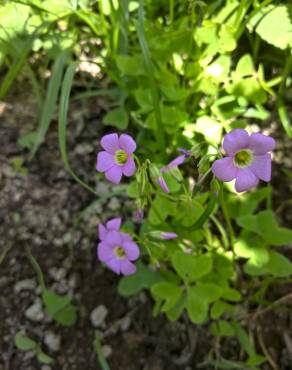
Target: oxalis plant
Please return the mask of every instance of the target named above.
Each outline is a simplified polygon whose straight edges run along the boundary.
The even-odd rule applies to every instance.
[[[123,228],[121,217],[106,221],[105,225],[99,225],[99,242],[97,250],[98,259],[115,273],[125,275],[119,283],[119,292],[126,297],[149,288],[155,303],[153,311],[154,315],[163,312],[172,321],[178,320],[185,311],[193,324],[203,324],[212,319],[212,333],[218,336],[237,336],[249,356],[244,366],[253,368],[265,361],[265,357],[259,356],[248,336],[240,324],[241,318],[238,310],[241,305],[259,301],[273,280],[291,274],[292,266],[288,259],[273,248],[291,241],[292,231],[279,226],[270,207],[270,187],[256,188],[260,181],[269,182],[271,178],[271,153],[275,147],[275,139],[257,132],[249,134],[245,129],[234,129],[225,135],[222,148],[213,146],[210,154],[206,143],[197,144],[190,148],[179,148],[180,154],[166,165],[159,167],[148,159],[141,160],[140,156],[135,154],[137,148],[135,140],[130,135],[113,133],[103,136],[100,143],[103,150],[98,153],[96,170],[105,174],[106,179],[115,184],[120,184],[123,176],[136,178],[128,187],[128,195],[136,200],[136,222],[141,224],[136,233]],[[223,182],[232,182],[234,191],[226,191]],[[262,284],[254,286],[254,276],[263,276]],[[268,207],[256,213],[257,208],[264,200]],[[191,176],[196,167],[198,171],[198,177]],[[241,192],[249,192],[242,197]]]
[[[251,121],[263,127],[272,113],[276,112],[285,132],[291,139],[292,129],[286,107],[290,96],[284,92],[291,87],[291,6],[283,2],[265,1],[176,1],[128,0],[114,1],[24,0],[4,2],[1,20],[1,61],[10,67],[0,88],[0,99],[4,98],[20,71],[27,74],[38,101],[40,116],[38,129],[20,138],[19,144],[29,149],[33,157],[44,140],[56,107],[60,90],[59,119],[59,145],[65,167],[81,185],[96,195],[95,190],[83,182],[71,169],[67,153],[66,134],[71,88],[74,100],[105,95],[111,100],[103,119],[106,135],[101,138],[96,169],[117,186],[126,176],[128,196],[135,201],[136,224],[132,224],[118,216],[99,225],[97,256],[102,264],[121,276],[118,287],[119,294],[129,296],[148,289],[154,301],[153,314],[164,313],[171,322],[187,316],[194,325],[212,322],[211,331],[218,338],[236,336],[246,355],[244,363],[223,360],[216,352],[216,368],[254,369],[266,360],[274,367],[260,334],[256,339],[257,351],[251,334],[245,330],[247,320],[270,308],[277,307],[279,302],[267,303],[266,294],[272,284],[285,283],[292,272],[292,264],[277,248],[292,243],[292,231],[280,226],[272,209],[271,170],[271,155],[276,142],[270,137],[257,132],[252,126],[244,130]],[[60,297],[45,288],[43,283],[43,300],[51,316],[62,325],[71,325],[76,320],[76,309],[70,303],[69,297]],[[105,87],[94,77],[81,93],[72,88],[74,76],[85,57],[86,64],[99,67],[106,82]],[[52,61],[51,76],[45,96],[34,68],[30,68],[29,55],[36,53],[45,56],[45,70]],[[23,344],[23,334],[17,336],[18,348],[31,348],[39,357],[41,346],[30,341]],[[97,353],[102,357],[98,334],[96,340]],[[258,355],[259,345],[264,356]],[[18,33],[22,29],[27,38]],[[256,307],[256,314],[249,310]]]

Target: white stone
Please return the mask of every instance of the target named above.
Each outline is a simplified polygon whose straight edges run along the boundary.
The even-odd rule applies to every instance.
[[[39,299],[41,298],[36,298],[36,299],[33,304],[26,309],[25,313],[25,317],[30,320],[35,322],[42,321],[44,317],[44,314],[42,308],[42,301]]]
[[[51,351],[55,352],[60,350],[60,346],[61,338],[60,336],[50,331],[49,331],[45,334],[44,341],[47,346]]]
[[[107,206],[108,208],[109,209],[113,211],[115,211],[119,209],[120,207],[120,200],[119,202],[118,198],[112,198],[109,202]]]
[[[106,359],[111,356],[112,352],[112,347],[108,345],[104,345],[103,347],[102,345],[102,350],[103,354]]]
[[[49,269],[49,273],[52,278],[57,281],[60,281],[64,279],[67,273],[66,269],[62,267],[61,268],[57,268],[53,267]]]
[[[100,305],[97,307],[91,312],[90,317],[91,322],[94,327],[99,327],[103,325],[106,317],[108,315],[108,311],[106,307],[104,305]]]
[[[36,287],[36,281],[33,279],[25,279],[17,282],[14,287],[15,292],[18,293],[24,290],[34,290]]]

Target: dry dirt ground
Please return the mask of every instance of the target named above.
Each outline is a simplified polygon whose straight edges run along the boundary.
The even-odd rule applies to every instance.
[[[103,338],[103,348],[112,370],[187,370],[212,368],[203,364],[207,354],[214,348],[231,361],[243,358],[235,339],[222,340],[220,344],[211,337],[208,325],[198,327],[190,325],[185,318],[176,323],[168,323],[162,316],[152,319],[151,298],[145,293],[127,300],[119,296],[116,290],[118,280],[115,275],[101,266],[96,259],[97,225],[120,212],[129,218],[133,217],[131,204],[122,191],[120,196],[109,195],[113,189],[95,175],[95,157],[102,128],[99,118],[102,112],[102,100],[74,103],[70,110],[70,134],[68,146],[70,161],[79,176],[97,188],[99,200],[81,188],[65,171],[59,155],[56,122],[51,128],[46,140],[33,160],[29,161],[29,152],[18,144],[18,139],[24,134],[35,128],[36,110],[33,97],[29,93],[17,88],[0,107],[0,245],[1,249],[0,258],[5,257],[0,266],[0,347],[1,351],[0,370],[67,370],[100,369],[94,346],[94,334],[98,329]],[[259,328],[267,350],[279,370],[292,369],[291,300],[284,311],[266,313],[253,324]],[[53,322],[46,314],[40,298],[41,291],[36,274],[27,256],[28,247],[43,270],[47,286],[59,294],[69,294],[78,309],[78,320],[74,326],[67,328]],[[292,213],[286,202],[292,199],[291,185],[281,172],[282,166],[276,163],[274,180],[275,194],[274,201],[285,224],[292,226]],[[14,346],[14,336],[20,329],[40,343],[45,352],[55,360],[51,365],[40,365],[32,352],[22,352]],[[268,298],[275,300],[291,292],[291,286],[287,285],[270,289]],[[283,139],[279,148],[279,158],[291,155],[291,142]],[[266,364],[261,369],[272,369],[274,365]],[[276,133],[281,132],[281,128],[276,126]]]

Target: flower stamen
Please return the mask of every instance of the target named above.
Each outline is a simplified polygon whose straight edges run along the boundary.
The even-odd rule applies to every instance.
[[[117,258],[121,260],[125,258],[126,256],[125,251],[122,247],[118,246],[114,248],[114,252]]]
[[[235,154],[234,159],[234,163],[237,167],[242,168],[243,168],[250,165],[252,163],[253,159],[253,154],[251,150],[247,149],[242,149]]]
[[[117,150],[115,153],[115,160],[116,164],[120,165],[124,165],[127,161],[128,157],[127,153],[123,150]]]

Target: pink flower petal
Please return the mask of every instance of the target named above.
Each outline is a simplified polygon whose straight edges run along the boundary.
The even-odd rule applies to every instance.
[[[170,240],[178,237],[178,235],[176,233],[172,232],[161,232],[161,234],[162,238],[166,240]]]
[[[235,186],[236,191],[238,192],[242,192],[248,190],[257,186],[259,182],[259,180],[257,176],[247,167],[245,168],[239,168],[237,174]]]
[[[275,149],[276,143],[274,139],[272,137],[268,136],[259,133],[255,133],[250,136],[249,147],[254,153],[256,155],[263,155]]]
[[[109,220],[106,224],[107,229],[110,230],[114,230],[118,231],[120,229],[121,223],[121,218],[116,218]]]
[[[108,170],[115,165],[114,157],[113,155],[106,152],[106,151],[102,151],[98,153],[97,159],[96,170],[99,172],[104,172]]]
[[[123,232],[120,232],[121,240],[122,238],[122,243],[125,242],[132,241],[132,237],[128,234]]]
[[[115,184],[119,184],[121,180],[122,176],[122,169],[120,166],[116,165],[115,165],[109,169],[109,170],[105,172],[105,177],[111,182]]]
[[[125,252],[127,257],[130,261],[134,261],[135,260],[139,257],[140,253],[139,246],[138,248],[137,244],[131,241],[128,241],[123,243],[123,248]]]
[[[225,182],[232,181],[237,175],[238,168],[234,165],[233,158],[231,157],[226,157],[215,161],[212,166],[212,171],[216,177],[220,180]]]
[[[132,156],[130,156],[129,158],[128,156],[127,162],[122,167],[122,171],[125,176],[129,177],[133,175],[136,169],[136,166],[134,160]]]
[[[131,136],[130,136],[126,134],[122,134],[119,139],[119,144],[120,148],[124,150],[127,154],[129,154],[133,153],[136,149],[136,143]]]
[[[173,160],[167,165],[161,168],[160,171],[162,173],[166,172],[182,164],[185,160],[186,156],[184,155],[180,155]]]
[[[100,240],[104,240],[106,236],[108,231],[107,230],[104,226],[105,225],[99,224],[98,228],[99,230],[99,238]]]
[[[112,259],[107,261],[106,263],[109,268],[113,271],[119,275],[120,275],[121,271],[121,266],[122,260],[116,259],[118,258],[114,258]]]
[[[169,189],[163,177],[161,176],[160,176],[157,181],[161,188],[165,193],[169,193]]]
[[[111,134],[109,134],[102,137],[101,141],[101,145],[108,153],[115,154],[116,150],[120,149],[119,144],[119,139],[117,134],[115,133]]]
[[[136,266],[132,263],[126,259],[125,259],[121,261],[121,273],[124,275],[131,275],[135,273],[136,271]]]
[[[98,244],[97,253],[97,255],[100,261],[102,262],[106,262],[111,259],[115,257],[113,249],[109,247],[107,243],[103,241]]]
[[[240,129],[234,129],[226,135],[225,136],[223,142],[223,147],[226,153],[230,156],[234,155],[235,153],[241,149],[246,148],[248,147],[250,138],[246,130]]]
[[[271,156],[269,153],[264,155],[259,156],[255,156],[254,159],[253,163],[249,166],[250,169],[254,174],[255,175],[262,180],[267,182],[271,180]]]
[[[122,242],[122,238],[121,237],[120,232],[113,230],[108,232],[104,241],[109,247],[114,248],[118,246],[121,246]]]

